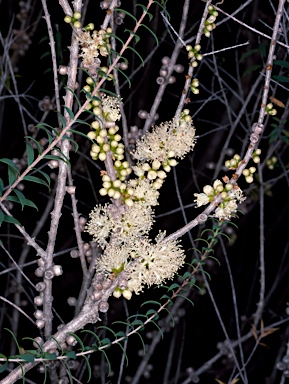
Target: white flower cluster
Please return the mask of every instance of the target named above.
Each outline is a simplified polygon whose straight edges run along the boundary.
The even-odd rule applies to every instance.
[[[86,227],[86,231],[93,236],[93,240],[103,249],[108,246],[108,238],[111,236],[116,235],[119,243],[130,243],[132,238],[140,238],[144,235],[147,235],[153,225],[154,217],[152,208],[141,203],[135,203],[131,208],[123,207],[124,214],[120,215],[115,215],[113,211],[111,210],[109,205],[101,206],[96,206],[89,216],[90,220]]]
[[[94,113],[100,113],[105,118],[107,127],[101,127],[97,121],[91,125],[94,130],[89,137],[97,142],[92,148],[100,160],[105,160],[104,156],[100,157],[104,151],[112,153],[117,177],[114,181],[106,173],[102,176],[103,188],[99,191],[102,196],[106,195],[115,200],[121,200],[121,204],[101,206],[97,206],[90,214],[90,219],[85,230],[92,235],[94,240],[104,249],[103,255],[97,260],[96,271],[109,277],[114,277],[124,270],[128,284],[124,289],[117,287],[114,293],[115,297],[123,296],[129,300],[132,292],[138,293],[142,291],[144,285],[160,284],[167,279],[171,279],[176,272],[184,262],[184,252],[176,241],[163,242],[164,234],[159,234],[154,243],[147,237],[153,224],[154,214],[152,207],[158,204],[159,190],[171,168],[177,164],[176,158],[182,158],[195,146],[195,130],[188,110],[184,110],[179,118],[162,124],[145,135],[137,144],[134,156],[138,161],[137,165],[132,168],[137,178],[126,181],[130,169],[128,162],[121,162],[123,155],[114,150],[121,137],[116,132],[114,122],[120,119],[119,105],[115,98],[105,95],[101,95],[101,105],[95,105]],[[100,108],[101,112],[95,109]]]
[[[137,142],[136,151],[132,154],[138,161],[145,161],[149,160],[152,161],[156,160],[164,164],[169,158],[183,158],[188,152],[194,148],[195,142],[195,130],[191,118],[187,115],[190,119],[174,119],[168,122],[162,123],[158,126],[154,127],[152,131],[143,136],[140,141]]]
[[[183,265],[185,256],[183,251],[176,241],[171,241],[163,244],[164,233],[157,236],[155,245],[146,236],[141,239],[131,239],[130,243],[116,246],[109,245],[102,256],[97,262],[96,267],[97,271],[109,276],[120,272],[125,269],[129,275],[126,289],[137,294],[143,290],[144,285],[150,286],[154,284],[158,285],[162,283],[166,280],[172,278],[179,268]],[[117,289],[114,296],[119,297],[120,289]]]
[[[107,56],[111,47],[109,43],[108,33],[111,33],[111,29],[106,30],[102,30],[98,31],[94,30],[92,33],[89,31],[85,31],[85,30],[80,33],[78,37],[80,42],[81,52],[78,56],[82,57],[82,62],[85,67],[93,65],[95,63],[95,59],[100,55],[105,57]]]
[[[203,187],[203,193],[195,194],[193,195],[197,198],[194,200],[196,203],[196,208],[209,203],[213,200],[216,195],[220,195],[223,200],[215,210],[214,216],[220,220],[229,220],[236,212],[238,207],[237,202],[242,202],[247,198],[243,196],[242,190],[238,186],[234,186],[230,183],[228,183],[223,186],[223,183],[218,179],[214,181],[213,186],[207,185]]]
[[[105,94],[102,94],[101,97],[102,108],[103,114],[106,119],[106,120],[116,122],[114,121],[120,120],[121,116],[120,111],[120,100],[119,100],[115,97],[109,96]]]

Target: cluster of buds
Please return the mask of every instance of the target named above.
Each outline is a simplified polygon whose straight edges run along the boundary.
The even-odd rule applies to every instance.
[[[96,120],[96,121],[92,122],[91,127],[95,130],[88,133],[88,137],[92,140],[96,142],[96,143],[92,145],[91,149],[90,154],[93,160],[97,160],[98,159],[102,161],[106,161],[106,152],[111,151],[114,159],[120,161],[124,159],[124,144],[120,143],[121,137],[117,132],[120,128],[116,125],[108,129],[104,128],[100,128],[100,123]],[[120,167],[117,162],[115,166],[116,169]]]
[[[168,67],[170,62],[170,58],[166,56],[162,58],[162,66],[159,72],[159,76],[160,75],[156,80],[157,84],[161,85],[164,84],[167,78],[168,72]],[[180,64],[176,64],[174,67],[174,71],[177,73],[181,73],[184,71],[184,67]],[[176,80],[175,76],[170,76],[167,83],[172,84],[176,82]]]
[[[233,158],[231,160],[227,160],[225,161],[225,165],[228,169],[232,170],[237,169],[241,160],[241,159],[240,155],[236,154],[235,154]]]
[[[216,28],[215,20],[218,15],[218,13],[215,8],[211,5],[208,8],[208,10],[210,14],[209,18],[205,21],[205,26],[203,30],[205,36],[208,37],[209,37],[212,30]]]
[[[244,169],[242,173],[245,177],[246,182],[248,183],[252,183],[253,181],[253,175],[256,171],[256,168],[255,167],[251,167],[248,169]]]
[[[190,85],[190,89],[193,94],[199,94],[199,82],[197,78],[194,78],[191,83]]]
[[[203,57],[199,52],[201,48],[200,44],[198,44],[193,47],[191,45],[187,45],[186,48],[186,49],[188,52],[188,58],[191,59],[191,64],[189,64],[193,67],[197,67],[198,65],[197,59],[199,61],[201,61]]]
[[[212,202],[214,198],[218,195],[222,198],[222,202],[218,206],[215,211],[214,216],[220,220],[224,220],[230,219],[231,216],[234,215],[237,210],[237,201],[241,202],[245,200],[243,196],[242,191],[238,185],[234,185],[228,182],[224,186],[222,182],[218,179],[214,181],[213,186],[207,185],[203,187],[203,193],[193,195],[196,196],[195,203],[196,201],[196,207],[202,206]]]
[[[253,162],[257,164],[260,163],[260,159],[261,149],[256,149],[253,153],[252,158]]]
[[[81,14],[80,12],[75,12],[73,15],[73,16],[66,15],[64,19],[64,20],[66,23],[70,23],[77,29],[81,28],[81,22],[78,20],[80,20],[82,15]]]
[[[274,107],[273,109],[273,105],[274,104],[271,103],[267,104],[265,109],[268,115],[269,115],[273,116],[277,114],[277,111]]]
[[[285,355],[280,362],[277,363],[276,368],[279,370],[283,371],[283,375],[286,379],[287,378],[289,377],[289,355]]]
[[[266,163],[266,164],[270,170],[273,170],[278,160],[276,156],[273,156],[267,160]]]
[[[103,183],[103,187],[101,188],[99,192],[101,196],[105,196],[107,195],[111,198],[117,200],[121,198],[123,199],[125,204],[131,207],[132,203],[132,202],[130,198],[133,194],[133,190],[132,188],[128,188],[126,183],[123,182],[119,179],[112,181],[109,176],[105,174],[102,178]]]

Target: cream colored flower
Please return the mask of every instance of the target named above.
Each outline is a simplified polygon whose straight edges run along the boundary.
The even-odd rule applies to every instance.
[[[142,137],[137,143],[135,152],[133,154],[136,159],[142,161],[148,160],[153,161],[157,160],[164,164],[170,157],[184,158],[182,157],[195,147],[195,129],[191,121],[187,122],[177,120],[176,118],[171,121],[162,123],[158,126],[154,127],[151,132],[149,132]]]
[[[209,198],[205,193],[201,193],[199,194],[195,193],[194,196],[197,198],[194,200],[196,203],[196,207],[201,207],[199,206],[205,205],[209,203]]]
[[[101,99],[102,103],[102,107],[103,113],[107,120],[115,122],[115,121],[120,120],[121,116],[120,111],[120,101],[115,97],[110,96],[103,94],[102,93]]]

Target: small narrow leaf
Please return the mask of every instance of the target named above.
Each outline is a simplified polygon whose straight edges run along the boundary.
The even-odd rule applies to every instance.
[[[26,146],[27,162],[29,167],[32,164],[34,160],[34,151],[30,143],[28,142],[26,142]]]
[[[114,8],[114,11],[118,11],[122,13],[124,13],[134,19],[137,24],[137,20],[132,14],[127,11],[120,8]]]
[[[0,177],[0,196],[2,196],[4,188],[4,184],[2,179]]]
[[[70,108],[66,106],[64,106],[64,107],[68,114],[71,120],[75,119],[74,118],[74,114]]]
[[[0,210],[0,227],[3,222],[5,217],[5,216],[2,210]]]
[[[30,181],[36,183],[41,184],[49,188],[50,189],[49,183],[48,185],[44,180],[43,180],[37,177],[33,176],[32,176],[26,175],[28,176],[24,176],[23,180],[26,181]]]
[[[19,174],[19,171],[15,165],[13,161],[7,158],[2,158],[1,160],[0,158],[0,162],[2,162],[8,165],[8,175],[9,185],[12,185],[16,179]]]
[[[133,48],[129,46],[128,45],[127,49],[131,49],[140,59],[142,63],[142,65],[143,67],[145,63],[144,62],[144,61],[139,53]]]
[[[144,24],[140,24],[140,26],[142,26],[146,28],[153,36],[155,40],[157,45],[159,45],[159,42],[157,37],[153,31],[147,26]]]
[[[21,226],[20,222],[16,219],[14,217],[10,216],[4,214],[4,219],[3,221],[10,224],[16,224]]]

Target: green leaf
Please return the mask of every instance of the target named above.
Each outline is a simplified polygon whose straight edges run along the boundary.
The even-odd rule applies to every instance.
[[[5,218],[5,216],[2,210],[0,210],[0,227],[3,222]]]
[[[188,297],[178,294],[177,296],[182,298],[190,302],[193,307],[194,305],[194,304]]]
[[[164,310],[166,310],[171,318],[172,320],[172,327],[176,326],[175,325],[174,319],[172,315],[168,309],[164,307]]]
[[[99,343],[100,343],[100,339],[99,338],[93,331],[87,330],[82,330],[81,333],[86,332],[84,333],[88,333],[94,336]]]
[[[2,196],[4,188],[4,184],[2,179],[0,177],[0,196]]]
[[[120,342],[116,344],[121,348],[126,360],[126,368],[128,365],[128,358],[126,353],[123,347]]]
[[[75,152],[77,152],[79,148],[79,146],[76,141],[71,138],[70,136],[64,135],[63,138],[64,139],[69,141],[73,143],[75,147]]]
[[[30,140],[34,142],[37,148],[38,154],[41,155],[42,153],[42,149],[40,145],[37,140],[36,141],[33,137],[29,136],[25,136],[25,138]],[[34,152],[33,153],[34,155]]]
[[[73,351],[64,351],[64,356],[65,356],[67,357],[75,360],[77,357],[75,352]]]
[[[78,104],[79,110],[81,108],[81,104],[76,94],[71,88],[67,87],[64,87],[71,92],[76,100]]]
[[[258,49],[259,47],[259,50],[264,58],[267,57],[266,48],[266,46],[262,43],[260,43]]]
[[[26,142],[26,150],[28,166],[29,166],[33,163],[34,159],[34,151],[30,143],[28,142]]]
[[[131,36],[132,35],[133,35],[135,39],[135,43],[137,44],[139,42],[140,38],[134,31],[127,29],[125,29],[124,32],[129,32]]]
[[[36,209],[37,210],[38,210],[37,206],[30,200],[26,198],[25,197],[23,193],[16,189],[13,189],[14,193],[16,194],[19,199],[20,203],[22,206],[22,211],[25,205]]]
[[[278,82],[284,82],[288,83],[289,81],[289,77],[280,75],[275,75],[271,77],[273,78],[273,79]]]
[[[19,357],[17,358],[20,358],[27,362],[32,363],[34,362],[34,356],[31,354],[22,354],[17,356]]]
[[[30,176],[28,175],[23,177],[23,181],[29,181],[43,185],[49,188],[50,190],[50,188],[49,184],[48,184],[43,180],[37,177],[34,176]]]
[[[158,320],[159,316],[158,312],[157,311],[153,309],[150,309],[146,312],[146,316],[149,317],[152,315],[154,315],[154,320]]]
[[[159,42],[157,37],[153,31],[147,26],[144,24],[140,24],[140,26],[142,26],[146,28],[153,36],[155,40],[157,45],[159,45]]]
[[[46,360],[53,360],[51,361],[57,360],[57,358],[56,353],[52,353],[44,352],[43,353],[42,357]]]
[[[128,76],[118,67],[116,67],[116,70],[120,72],[126,79],[129,84],[129,88],[131,88],[131,82]]]
[[[74,337],[80,345],[83,352],[84,348],[84,345],[81,339],[74,333],[68,332],[68,334]]]
[[[68,131],[84,137],[94,143],[95,142],[91,139],[85,134],[79,131],[74,130],[70,129]]]
[[[92,372],[90,364],[88,359],[84,354],[83,358],[85,359],[88,371],[88,377],[87,382],[88,382],[90,381],[92,376]]]
[[[160,2],[156,1],[153,2],[158,5],[162,8],[164,12],[167,16],[168,20],[170,20],[170,15],[166,9]]]
[[[122,13],[124,13],[134,19],[134,20],[137,24],[137,19],[130,13],[127,11],[120,8],[114,8],[114,11],[118,11]]]
[[[8,365],[8,358],[4,355],[0,353],[0,358],[5,358],[6,360],[6,362],[4,364],[0,365],[0,373],[4,372],[6,369]]]
[[[9,216],[4,214],[4,218],[3,222],[5,222],[11,224],[16,224],[21,226],[20,222],[12,216]]]
[[[161,335],[162,340],[164,336],[164,335],[161,329],[154,320],[151,320],[151,321],[156,327],[159,331]]]
[[[7,328],[3,328],[6,330],[11,334],[17,347],[19,354],[21,354],[21,350],[18,342],[16,337],[13,332],[9,329]]]
[[[1,160],[0,158],[0,162],[4,163],[8,165],[8,175],[9,185],[12,185],[16,179],[19,174],[19,171],[15,165],[13,161],[7,158],[2,158]]]
[[[274,60],[273,63],[273,65],[277,65],[287,68],[289,68],[289,63],[288,61],[278,60]]]
[[[104,355],[106,359],[108,366],[108,376],[110,376],[111,372],[111,365],[107,355],[105,351],[103,349],[101,350],[100,350]]]
[[[143,67],[145,63],[144,62],[144,61],[139,53],[133,48],[129,46],[127,46],[127,49],[131,49],[140,59],[142,63],[142,65]]]
[[[151,300],[150,300],[148,301],[147,301],[143,303],[142,303],[140,307],[141,307],[147,304],[155,304],[159,306],[160,308],[161,304],[159,302]]]
[[[65,118],[62,114],[58,112],[59,119],[60,119],[62,124],[62,128],[66,127],[67,123]]]
[[[75,119],[74,118],[74,114],[70,108],[66,106],[64,106],[64,107],[68,114],[71,120]]]
[[[254,65],[250,67],[250,68],[245,71],[242,77],[244,77],[248,74],[256,70],[262,66],[260,65]]]
[[[108,349],[111,345],[112,344],[110,339],[106,337],[107,338],[105,338],[100,341],[100,345],[102,346],[106,346]]]
[[[139,332],[135,332],[135,334],[137,334],[140,338],[142,343],[144,354],[145,355],[146,354],[146,350],[144,341],[142,337]]]
[[[152,20],[153,16],[152,14],[148,12],[147,7],[143,6],[145,5],[140,4],[136,4],[136,6],[140,6],[143,10],[143,13],[146,13],[149,17],[150,21]]]
[[[110,332],[115,336],[115,332],[111,329],[109,327],[103,326],[98,326],[97,329],[104,329]]]
[[[175,290],[173,289],[178,288],[181,286],[179,284],[175,283],[173,283],[168,289],[168,291]]]
[[[253,49],[251,50],[250,50],[241,55],[240,60],[240,62],[244,61],[245,59],[255,53],[257,53],[260,51],[257,49]]]

